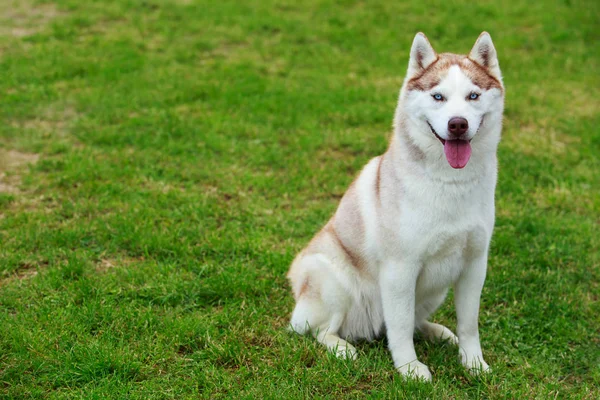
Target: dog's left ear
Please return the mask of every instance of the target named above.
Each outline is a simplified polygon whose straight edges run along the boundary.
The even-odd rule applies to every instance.
[[[493,76],[501,80],[501,74],[498,61],[497,54],[490,35],[484,31],[479,36],[469,54],[470,59],[486,69]]]
[[[407,75],[409,78],[413,77],[421,72],[431,65],[438,57],[425,35],[421,31],[415,35],[411,49]]]

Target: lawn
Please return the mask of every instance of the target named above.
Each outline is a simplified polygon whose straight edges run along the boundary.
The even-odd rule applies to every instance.
[[[0,2],[0,362],[0,398],[179,399],[258,398],[496,398],[597,398],[600,388],[600,100],[600,2],[594,1],[371,1],[204,1],[164,0],[60,1],[4,0]],[[403,381],[394,369],[384,340],[357,344],[358,361],[336,360],[312,339],[285,331],[294,302],[285,277],[290,261],[332,214],[343,192],[367,160],[385,151],[412,38],[417,31],[426,32],[436,50],[467,53],[482,29],[490,32],[498,51],[507,94],[497,193],[497,217],[481,311],[480,330],[484,354],[495,372],[485,377],[471,378],[461,366],[454,346],[416,339],[417,352],[435,375],[431,384]],[[455,328],[451,298],[432,319]]]

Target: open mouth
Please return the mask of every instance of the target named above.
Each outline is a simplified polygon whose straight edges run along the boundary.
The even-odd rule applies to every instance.
[[[427,122],[432,132],[444,146],[444,153],[450,166],[455,169],[461,169],[466,166],[470,159],[472,150],[471,149],[470,140],[457,139],[447,140],[440,137],[428,121]]]

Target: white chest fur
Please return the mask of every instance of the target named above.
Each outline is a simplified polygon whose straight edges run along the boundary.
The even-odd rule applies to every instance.
[[[455,282],[468,262],[487,248],[493,228],[494,215],[495,164],[489,169],[480,169],[485,173],[459,182],[437,181],[423,177],[408,178],[404,181],[405,189],[394,219],[388,219],[387,224],[396,233],[387,239],[394,243],[388,243],[388,248],[398,249],[397,257],[410,261],[410,265],[417,265],[420,269],[416,286],[417,297],[426,296],[443,291]]]

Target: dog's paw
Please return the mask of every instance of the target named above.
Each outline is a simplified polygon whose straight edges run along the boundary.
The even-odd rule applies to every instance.
[[[467,358],[463,357],[462,362],[463,366],[468,370],[470,374],[476,376],[481,374],[490,373],[491,369],[487,363],[483,359],[479,357]]]
[[[439,324],[430,322],[425,320],[419,327],[419,329],[424,335],[427,339],[432,340],[438,340],[447,341],[452,344],[456,345],[460,344],[458,338],[451,330],[444,326]]]
[[[348,344],[344,345],[338,345],[335,350],[335,355],[339,358],[344,358],[354,360],[358,359],[357,358],[357,351],[352,345]]]
[[[457,336],[449,329],[441,325],[440,326],[442,329],[437,333],[437,337],[441,340],[446,341],[454,345],[458,346],[459,344],[459,340]]]
[[[424,364],[416,360],[401,366],[396,369],[406,378],[415,379],[420,379],[426,381],[432,381],[432,376],[427,366]]]

